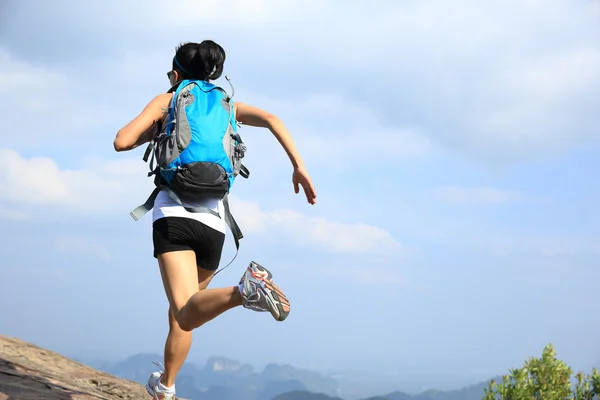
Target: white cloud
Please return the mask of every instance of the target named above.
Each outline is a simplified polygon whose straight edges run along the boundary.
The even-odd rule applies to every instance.
[[[244,101],[274,113],[282,119],[300,149],[303,159],[310,165],[326,165],[327,170],[339,173],[351,170],[365,170],[365,165],[394,165],[398,160],[425,157],[432,153],[432,144],[430,139],[414,128],[406,126],[391,128],[383,126],[375,113],[368,108],[339,93],[333,92],[318,92],[299,99],[272,98],[258,95],[252,95]],[[271,137],[260,144],[275,143]],[[251,133],[244,128],[241,133],[245,137]],[[255,141],[259,137],[248,136],[248,140]]]
[[[527,196],[515,191],[509,191],[491,187],[444,187],[436,190],[435,195],[443,201],[454,204],[467,205],[478,205],[501,204],[525,201]]]
[[[58,89],[63,86],[68,82],[67,78],[62,74],[54,72],[38,66],[34,66],[22,61],[16,59],[5,49],[0,46],[0,93],[4,96],[11,98],[8,94],[17,95],[29,95],[25,98],[29,101],[26,105],[30,107],[32,112],[40,111],[40,105],[42,109],[46,106],[38,97],[33,95],[32,91],[41,88],[49,88]],[[55,104],[49,104],[53,106],[59,106]]]
[[[500,0],[484,2],[469,0],[451,2],[409,2],[381,1],[377,7],[367,8],[361,3],[343,3],[344,13],[339,14],[340,1],[331,1],[291,2],[279,7],[279,2],[269,2],[269,13],[263,16],[263,25],[251,29],[244,25],[253,16],[222,9],[221,13],[229,13],[231,26],[240,23],[245,27],[240,29],[271,50],[258,51],[254,59],[240,58],[238,62],[256,63],[268,56],[273,67],[264,66],[271,73],[277,68],[292,79],[309,65],[316,70],[322,69],[327,79],[304,83],[311,92],[326,90],[337,85],[361,108],[373,111],[380,121],[377,125],[392,126],[392,132],[415,126],[429,138],[486,163],[506,163],[559,153],[600,139],[597,128],[600,118],[592,105],[600,102],[600,48],[596,39],[600,33],[596,4],[590,1],[572,2],[561,0]],[[347,102],[333,101],[316,101],[333,120],[338,113],[346,115]],[[215,15],[192,14],[200,22],[211,23]],[[316,122],[314,131],[322,132],[321,137],[330,137],[326,129]],[[378,129],[363,129],[363,138]],[[351,121],[361,121],[359,113],[349,117]],[[293,42],[294,54],[285,52]],[[285,24],[286,31],[277,30],[278,24]],[[310,18],[311,24],[296,23]],[[420,141],[416,151],[423,148]]]
[[[73,212],[85,214],[107,214],[122,213],[125,218],[128,212],[143,202],[153,189],[152,179],[146,177],[147,165],[139,159],[107,160],[96,158],[85,159],[79,169],[62,170],[51,158],[24,158],[16,151],[9,149],[0,149],[0,198],[11,203],[37,205],[53,205]],[[289,238],[296,244],[318,248],[339,253],[363,254],[368,253],[388,254],[401,248],[400,244],[385,230],[363,223],[354,224],[333,222],[319,217],[309,217],[289,209],[263,211],[258,205],[240,200],[232,196],[232,204],[236,218],[245,231],[261,233],[272,233]],[[60,240],[61,247],[75,243],[78,247],[87,247],[87,243],[64,238]]]
[[[115,1],[85,4],[78,1],[62,2],[48,7],[47,11],[50,15],[59,17],[66,14],[81,16],[78,20],[69,22],[79,29],[87,29],[94,31],[107,27],[111,21],[115,24],[110,31],[127,32],[135,32],[141,29],[174,29],[191,28],[198,29],[198,23],[215,25],[245,27],[259,30],[264,28],[264,24],[275,22],[285,16],[295,15],[299,12],[306,13],[303,2],[296,0],[290,0],[285,2],[279,2],[268,0],[231,0],[227,3],[217,0],[206,0],[201,3],[193,0],[178,0],[177,6],[157,0],[149,0],[142,4],[134,2],[120,3],[122,7],[114,8]]]
[[[163,16],[162,22],[173,27],[179,27],[182,25],[193,25],[201,21],[208,21],[214,23],[228,23],[241,24],[254,27],[260,29],[261,24],[273,21],[282,16],[298,10],[299,1],[276,2],[267,0],[231,0],[227,3],[216,0],[203,1],[201,4],[193,0],[183,0],[175,8],[169,4],[158,1],[156,7],[149,7]],[[181,13],[181,9],[186,9],[185,13]]]
[[[54,160],[47,157],[24,158],[17,151],[10,149],[0,149],[0,198],[15,204],[52,205],[68,209],[72,212],[82,213],[98,213],[125,212],[128,208],[132,209],[143,202],[152,189],[151,179],[146,179],[147,166],[140,160],[107,160],[91,159],[85,160],[81,169],[60,169]]]
[[[231,207],[236,219],[245,231],[260,233],[275,232],[281,238],[286,238],[301,246],[314,247],[335,253],[358,254],[376,254],[401,256],[405,251],[402,245],[388,232],[380,228],[364,223],[341,223],[330,221],[320,217],[311,217],[289,209],[263,210],[257,205],[231,196]]]
[[[36,140],[50,133],[47,129],[69,117],[67,111],[69,102],[64,89],[68,81],[66,76],[38,66],[34,66],[16,59],[7,51],[0,46],[0,95],[4,100],[0,109],[0,119],[2,123],[0,134],[5,146],[13,146],[30,142],[36,145]]]
[[[290,129],[295,140],[303,149],[302,155],[315,163],[324,162],[329,163],[329,169],[338,171],[359,168],[366,162],[392,163],[399,158],[420,157],[429,154],[431,141],[415,128],[403,126],[392,129],[382,126],[376,114],[368,108],[337,92],[318,91],[298,100],[251,95],[244,98],[259,106],[278,113]],[[50,144],[53,150],[63,147],[67,149],[87,143],[101,140],[107,147],[98,149],[98,153],[104,155],[110,151],[111,136],[98,125],[109,119],[115,132],[121,124],[128,122],[142,108],[144,101],[140,100],[138,108],[114,104],[104,105],[98,102],[86,106],[85,101],[72,97],[73,88],[78,86],[77,76],[68,78],[66,74],[35,66],[17,59],[0,47],[0,60],[5,61],[0,67],[0,94],[10,97],[12,92],[22,93],[14,97],[14,109],[4,108],[5,112],[13,114],[14,118],[19,120],[19,131],[27,134],[14,135],[11,130],[2,130],[7,139],[5,146],[20,149],[33,146],[43,147],[43,143]],[[118,64],[122,74],[142,74],[136,61],[151,64],[158,63],[154,56],[146,54],[141,59],[126,53]],[[119,123],[114,123],[116,116],[124,116]],[[36,96],[27,95],[35,90]],[[244,91],[243,85],[237,91]],[[26,82],[25,86],[16,82]],[[30,118],[33,113],[36,117]]]
[[[65,181],[61,178],[61,174],[55,162],[48,158],[36,158],[28,160],[22,158],[18,152],[10,149],[2,149],[0,152],[0,196],[19,203],[23,202],[35,204],[62,203],[70,201],[69,194]]]
[[[309,157],[320,163],[328,163],[327,168],[336,170],[365,169],[365,162],[380,165],[392,165],[400,159],[423,156],[428,153],[430,144],[428,139],[411,131],[378,131],[376,127],[371,130],[354,133],[347,132],[347,135],[320,134],[314,133],[304,134],[300,131],[298,142],[302,144]]]
[[[112,2],[84,6],[77,2],[64,3],[37,11],[50,13],[64,28],[96,36],[110,34],[119,37],[128,32],[128,48],[113,49],[114,59],[126,59],[127,71],[117,71],[114,60],[105,59],[113,75],[107,74],[118,91],[133,76],[144,76],[163,56],[167,65],[176,42],[211,36],[225,46],[230,55],[228,70],[241,79],[251,79],[252,87],[283,98],[300,93],[344,93],[345,98],[314,99],[333,122],[346,115],[350,122],[359,121],[364,113],[351,114],[348,102],[372,112],[379,121],[374,128],[361,125],[362,138],[378,131],[384,141],[391,136],[400,137],[398,148],[418,154],[432,142],[441,143],[474,158],[490,163],[514,162],[562,152],[600,139],[596,127],[600,121],[594,105],[600,102],[600,52],[597,1],[535,0],[497,0],[482,2],[473,0],[416,2],[380,1],[377,7],[367,7],[362,3],[336,0],[279,2],[264,0],[242,1],[224,4],[215,0],[201,3],[185,0],[178,8],[157,0],[142,8],[133,3],[118,6],[116,14]],[[321,139],[337,128],[333,123],[327,130],[311,116],[303,115],[310,132],[318,132]],[[156,27],[178,26],[178,34],[156,35]],[[249,48],[238,40],[241,35],[248,42],[260,42],[262,46]],[[128,22],[106,29],[116,19]],[[345,135],[348,129],[342,124],[337,130]],[[349,141],[360,139],[354,130]]]
[[[15,148],[25,147],[30,148],[50,146],[52,148],[68,148],[70,144],[84,142],[89,131],[106,119],[108,112],[106,106],[89,96],[89,84],[82,82],[78,84],[68,77],[66,72],[54,70],[20,60],[0,45],[0,95],[4,100],[0,109],[0,120],[3,121],[0,133],[4,146]]]
[[[558,100],[566,94],[568,100],[572,100],[580,91],[588,89],[588,85],[600,77],[600,53],[597,49],[585,48],[576,48],[561,54],[551,54],[524,67],[519,81],[515,82],[523,93],[538,98],[548,100]]]
[[[303,70],[308,62],[315,69],[325,69],[328,79],[306,83],[311,91],[322,90],[339,82],[349,96],[366,108],[374,111],[387,126],[417,125],[429,137],[485,162],[513,162],[561,152],[600,139],[596,127],[600,121],[597,112],[590,105],[600,103],[600,47],[595,39],[600,32],[591,2],[518,0],[483,2],[463,0],[458,2],[382,2],[368,11],[357,2],[344,7],[344,15],[339,14],[340,3],[335,1],[314,2],[302,10],[290,6],[278,15],[279,20],[287,23],[288,31],[262,38],[274,54],[286,54],[284,62],[278,59],[272,62],[292,77]],[[296,57],[288,57],[284,49],[294,37],[303,38],[294,45]],[[311,24],[293,24],[300,19],[307,18],[310,12]],[[333,29],[314,29],[329,26],[334,18],[336,23]],[[333,108],[344,103],[332,102]]]

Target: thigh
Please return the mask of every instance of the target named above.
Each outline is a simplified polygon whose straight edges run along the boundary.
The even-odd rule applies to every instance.
[[[206,289],[211,282],[214,272],[196,266],[197,270],[197,280],[196,291],[200,291]],[[171,330],[177,327],[180,331],[179,325],[173,314],[182,308],[170,305],[175,302],[171,300],[174,296],[168,294],[170,306],[169,307],[169,324]],[[171,285],[173,285],[173,279],[169,279],[168,275],[162,272],[164,270],[166,271],[169,267],[165,268],[161,268],[161,274],[163,275],[163,282],[169,282],[165,284],[165,289],[167,293],[172,293]],[[161,263],[161,259],[166,258],[159,255],[159,263]],[[178,299],[178,303],[184,300]],[[176,284],[175,282],[175,291],[177,291]],[[176,276],[174,280],[178,280]]]
[[[154,256],[158,259],[164,286],[171,307],[177,312],[184,306],[189,298],[199,290],[206,289],[210,282],[215,271],[218,267],[220,260],[225,237],[224,233],[211,228],[200,222],[189,218],[173,217],[165,217],[154,221],[153,229]]]
[[[199,279],[194,250],[182,250],[163,253],[157,256],[164,288],[173,314],[178,313],[185,305],[191,296],[195,294],[199,288]]]
[[[153,224],[153,233],[154,255],[158,260],[163,283],[168,300],[173,313],[177,313],[187,302],[192,295],[197,292],[199,280],[197,268],[196,254],[193,248],[195,235],[185,219],[176,217],[167,217],[156,220]]]
[[[203,290],[207,288],[211,281],[214,274],[214,271],[207,270],[197,266],[198,286],[197,284],[198,290]]]
[[[173,254],[176,252],[171,252],[158,256],[159,264],[164,264],[161,268],[161,273],[169,302],[169,329],[172,330],[176,328],[183,333],[175,317],[175,313],[181,310],[182,304],[186,304],[187,300],[183,299],[187,296],[188,300],[196,292],[206,289],[211,282],[214,272],[195,266],[197,274],[197,284],[193,290],[191,285],[181,290],[179,280],[182,275],[185,282],[193,282],[192,278],[185,278],[185,274],[177,273],[174,268],[170,268],[169,264],[178,262],[177,257],[172,261],[168,255],[165,258],[165,254]],[[192,270],[191,259],[186,261],[190,269]],[[178,261],[185,261],[182,258],[188,258],[184,256]],[[189,296],[186,294],[190,292],[194,292]],[[182,254],[185,252],[177,252]]]

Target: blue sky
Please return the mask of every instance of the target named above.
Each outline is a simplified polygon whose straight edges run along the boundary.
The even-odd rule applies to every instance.
[[[289,128],[317,187],[317,205],[312,207],[292,191],[290,163],[270,132],[243,127],[251,178],[236,182],[231,208],[245,234],[237,261],[213,280],[213,286],[234,285],[251,259],[269,267],[292,301],[292,314],[283,324],[240,307],[196,331],[190,361],[220,354],[257,365],[273,361],[314,368],[352,368],[430,376],[435,383],[442,375],[479,380],[518,365],[552,341],[564,359],[581,369],[600,363],[600,324],[594,295],[600,275],[600,185],[595,176],[600,167],[600,47],[599,2],[590,0],[386,1],[377,2],[233,0],[229,2],[158,1],[52,2],[7,0],[0,7],[0,119],[4,121],[0,149],[0,220],[3,228],[0,331],[69,354],[118,359],[139,352],[161,352],[167,330],[167,304],[152,251],[150,217],[135,223],[127,213],[143,201],[152,187],[141,158],[144,149],[118,154],[111,147],[116,131],[136,115],[152,97],[168,88],[167,74],[176,44],[210,38],[221,44],[229,55],[224,69],[237,89],[235,99],[262,107],[280,116]],[[226,264],[235,253],[230,237],[222,258]],[[258,352],[254,339],[270,344]]]

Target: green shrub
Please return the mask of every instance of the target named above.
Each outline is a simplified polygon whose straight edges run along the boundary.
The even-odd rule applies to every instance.
[[[550,344],[544,348],[541,358],[531,357],[522,368],[509,370],[509,374],[505,375],[501,383],[497,383],[492,380],[482,400],[600,400],[600,373],[594,368],[591,376],[580,372],[573,377],[572,370],[566,363],[557,359],[554,347]]]

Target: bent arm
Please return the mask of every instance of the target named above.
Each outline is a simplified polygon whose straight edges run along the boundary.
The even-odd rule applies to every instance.
[[[303,162],[297,150],[291,135],[281,120],[276,116],[258,108],[244,103],[235,103],[235,111],[236,119],[242,124],[251,126],[268,128],[277,139],[286,152],[294,168],[297,169],[303,167]]]
[[[156,132],[157,122],[162,119],[171,99],[172,94],[161,94],[153,99],[143,110],[138,116],[118,131],[113,143],[114,147],[116,151],[126,151],[131,150],[151,140]]]

